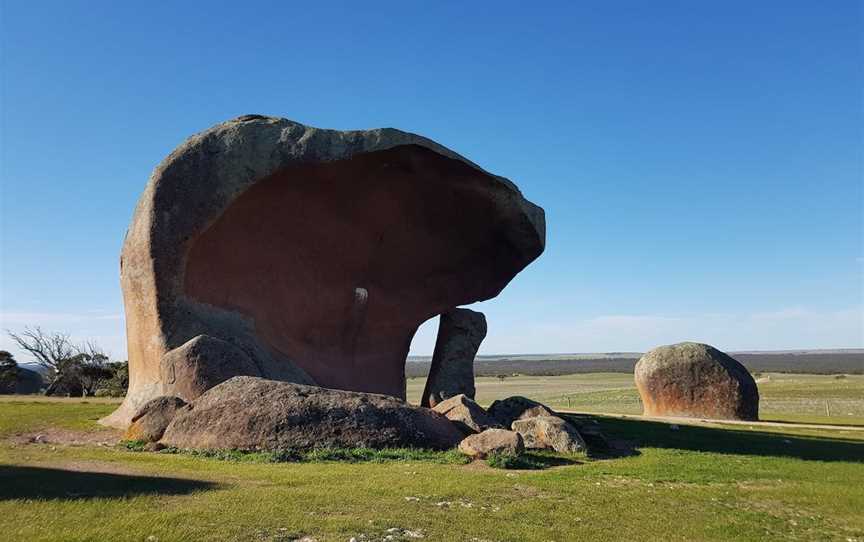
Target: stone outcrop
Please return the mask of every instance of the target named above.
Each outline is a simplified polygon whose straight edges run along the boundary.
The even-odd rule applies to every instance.
[[[162,356],[160,364],[163,391],[190,402],[214,386],[234,376],[261,376],[260,371],[249,356],[241,349],[227,341],[204,335],[199,335]]]
[[[164,433],[161,444],[184,449],[231,449],[255,451],[279,451],[334,447],[367,447],[374,448],[405,447],[443,449],[453,448],[464,436],[445,416],[427,409],[412,406],[393,396],[336,390],[252,377],[238,376],[213,387],[190,404],[191,408],[175,417]]]
[[[234,375],[255,375],[270,379],[405,397],[404,365],[412,337],[421,323],[458,306],[495,297],[516,274],[542,253],[546,237],[543,210],[526,200],[512,182],[487,172],[457,154],[421,136],[392,129],[345,132],[312,128],[286,119],[249,115],[223,123],[186,140],[155,169],[138,203],[124,243],[120,264],[126,317],[130,379],[129,391],[123,405],[102,423],[123,427],[146,401],[169,392],[191,400],[208,386]]]
[[[169,424],[179,412],[188,409],[187,403],[178,397],[168,396],[162,396],[148,401],[133,418],[123,437],[123,440],[151,442],[156,442],[160,440]]]
[[[529,449],[549,449],[564,453],[582,452],[587,451],[586,443],[575,426],[563,419],[556,416],[539,416],[516,420],[512,424],[512,430],[520,434],[523,439],[525,447]]]
[[[433,407],[440,402],[463,393],[473,400],[475,395],[474,370],[473,365],[475,356],[487,332],[487,325],[485,317],[482,313],[463,308],[458,308],[441,314],[439,324],[438,333],[428,377],[421,401],[421,406]]]
[[[483,459],[493,454],[510,455],[521,455],[524,451],[524,444],[521,436],[515,432],[503,429],[491,428],[480,433],[468,436],[460,442],[458,448],[460,452],[474,459]]]
[[[676,416],[721,419],[758,420],[759,393],[755,382],[745,367],[732,357],[706,344],[687,342],[657,348],[645,354],[636,364],[634,377],[643,405],[645,416]]]
[[[481,407],[472,399],[463,394],[460,394],[451,398],[438,403],[432,410],[445,416],[458,427],[466,435],[481,432],[489,428],[498,427],[497,422],[488,415],[485,410]]]
[[[517,420],[540,416],[555,416],[555,412],[544,405],[540,403],[524,397],[518,396],[512,396],[502,400],[497,400],[492,403],[487,411],[490,416],[498,422],[501,426],[510,428],[513,422]]]

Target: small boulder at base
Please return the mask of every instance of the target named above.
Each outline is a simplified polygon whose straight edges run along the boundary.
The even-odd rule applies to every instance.
[[[160,369],[162,377],[163,387],[167,392],[189,401],[194,400],[208,389],[234,376],[262,376],[253,362],[240,348],[226,341],[206,335],[198,335],[177,348],[168,352],[161,358]]]
[[[444,416],[431,410],[412,406],[392,396],[330,389],[239,375],[210,389],[193,402],[189,411],[177,416],[166,430],[161,442],[167,446],[188,449],[228,449],[258,451],[283,451],[293,449],[370,447],[375,448],[406,447],[441,449],[453,448],[463,437],[462,432]]]
[[[494,428],[485,430],[481,433],[470,435],[460,442],[458,448],[460,452],[474,459],[484,459],[492,454],[496,454],[518,456],[524,452],[524,445],[522,437],[517,433],[509,430]]]
[[[433,409],[434,411],[444,415],[460,429],[464,434],[468,435],[481,432],[489,428],[498,426],[497,422],[488,415],[485,410],[481,407],[472,399],[463,394],[460,394],[456,396],[439,403]]]
[[[745,367],[732,357],[706,344],[685,342],[667,346],[661,346],[645,354],[636,364],[634,374],[636,384],[647,416],[675,416],[720,419],[758,420],[759,393],[755,382]]]
[[[521,396],[514,396],[501,400],[497,400],[493,402],[488,410],[489,415],[495,419],[500,425],[509,428],[515,420],[541,416],[555,416],[554,412],[543,404]]]
[[[574,425],[557,416],[540,416],[513,421],[512,430],[520,434],[527,449],[551,449],[555,451],[564,453],[583,452],[587,450],[586,443]]]
[[[161,396],[147,402],[136,414],[132,419],[132,422],[125,432],[123,440],[140,441],[152,443],[160,440],[169,424],[179,411],[188,409],[188,404],[180,398],[172,396]]]

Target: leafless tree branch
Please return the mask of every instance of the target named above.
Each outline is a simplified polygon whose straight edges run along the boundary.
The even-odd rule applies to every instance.
[[[85,395],[92,395],[100,384],[112,375],[109,365],[109,358],[95,342],[88,341],[78,345],[71,342],[68,334],[55,332],[50,334],[39,327],[27,327],[21,333],[7,332],[12,339],[19,347],[32,355],[38,364],[50,372],[50,383],[45,394],[52,395],[59,389],[67,389],[71,386]]]
[[[33,355],[39,365],[55,373],[59,370],[61,364],[79,353],[79,348],[72,343],[68,334],[60,333],[47,333],[37,326],[33,328],[27,327],[19,334],[7,330],[8,335],[22,349]]]

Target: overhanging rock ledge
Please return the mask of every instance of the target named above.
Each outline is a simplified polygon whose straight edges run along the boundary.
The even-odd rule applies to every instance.
[[[137,205],[121,253],[121,277],[126,315],[130,385],[124,404],[102,423],[124,428],[139,407],[156,396],[173,395],[190,402],[210,388],[234,376],[243,375],[355,391],[380,393],[405,398],[405,357],[419,324],[455,307],[495,297],[515,275],[543,252],[545,240],[544,210],[525,199],[513,182],[492,174],[427,138],[393,129],[342,131],[318,129],[280,118],[248,114],[218,125],[186,140],[155,169]]]

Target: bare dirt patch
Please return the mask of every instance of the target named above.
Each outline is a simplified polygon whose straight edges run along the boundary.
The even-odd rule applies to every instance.
[[[113,446],[119,442],[121,433],[113,429],[101,429],[86,431],[57,428],[46,428],[41,430],[16,434],[8,437],[7,441],[14,445],[32,445],[41,444],[75,446]]]

